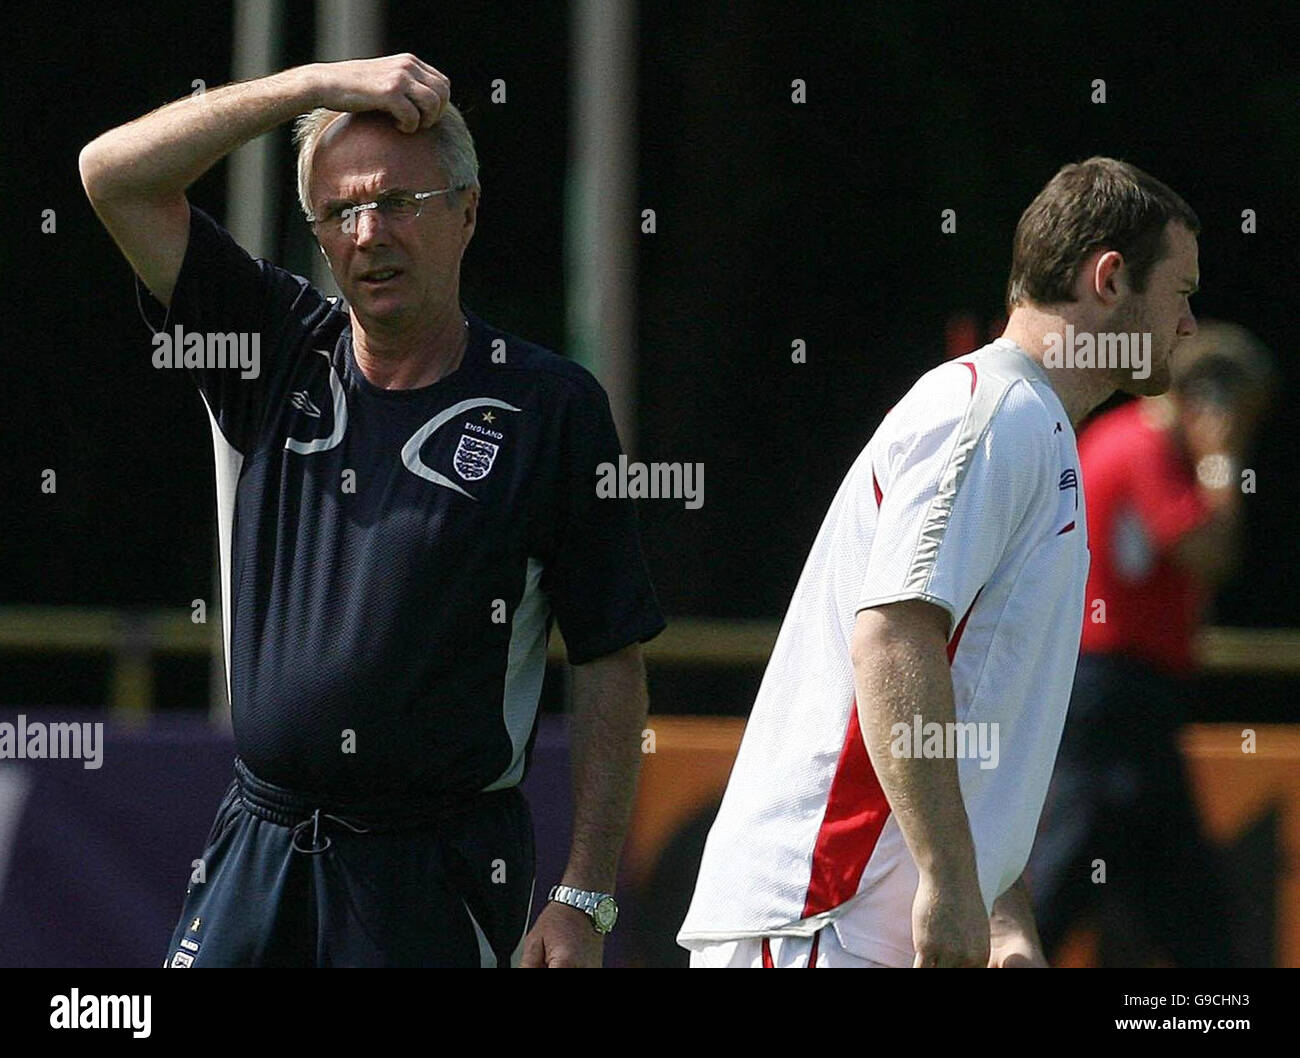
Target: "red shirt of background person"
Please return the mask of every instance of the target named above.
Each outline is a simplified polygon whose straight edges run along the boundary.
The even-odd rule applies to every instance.
[[[1207,322],[1175,352],[1173,385],[1168,395],[1137,400],[1100,416],[1082,433],[1079,444],[1092,555],[1081,646],[1081,652],[1122,654],[1144,660],[1174,675],[1187,676],[1195,669],[1194,638],[1213,590],[1234,568],[1242,495],[1241,459],[1271,389],[1271,366],[1267,355],[1252,335],[1235,325]]]

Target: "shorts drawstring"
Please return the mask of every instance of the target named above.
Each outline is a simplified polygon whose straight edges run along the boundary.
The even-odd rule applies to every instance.
[[[299,822],[293,829],[291,837],[291,845],[294,850],[307,855],[315,855],[326,851],[333,844],[328,834],[321,835],[319,826],[322,813],[318,807],[310,817]],[[368,833],[369,829],[354,823],[342,817],[324,812],[324,818],[335,822],[358,834]],[[305,847],[299,844],[299,836],[310,824],[311,830],[311,847]]]
[[[291,830],[292,850],[307,855],[316,855],[327,850],[332,844],[325,821],[331,821],[356,834],[374,834],[444,828],[494,800],[519,796],[512,788],[469,795],[438,794],[434,796],[381,799],[368,802],[332,798],[319,792],[306,793],[284,788],[260,779],[237,756],[235,763],[238,796],[244,807],[255,817]]]

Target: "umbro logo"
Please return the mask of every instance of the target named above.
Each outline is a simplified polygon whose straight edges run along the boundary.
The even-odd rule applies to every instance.
[[[307,390],[292,392],[289,399],[292,406],[302,411],[311,418],[321,418],[321,409],[312,402]]]
[[[344,387],[336,369],[331,361],[331,351],[319,348],[316,353],[324,358],[327,366],[330,397],[332,401],[333,427],[330,436],[303,441],[291,436],[285,439],[284,446],[287,451],[305,455],[332,450],[341,442],[347,429],[347,402]],[[322,419],[322,411],[310,398],[308,389],[292,392],[288,398],[291,405],[300,410],[309,418]]]

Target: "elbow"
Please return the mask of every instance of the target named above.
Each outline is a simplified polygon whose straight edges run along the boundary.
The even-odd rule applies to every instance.
[[[100,202],[110,197],[110,167],[104,156],[102,136],[82,147],[78,157],[78,168],[83,188],[91,202]]]
[[[100,197],[99,190],[102,177],[102,165],[97,147],[98,139],[82,147],[78,157],[78,169],[82,185],[88,197],[93,201]]]
[[[864,618],[865,611],[858,614],[850,639],[850,659],[854,673],[860,673],[871,658],[878,656],[880,645],[873,624]]]

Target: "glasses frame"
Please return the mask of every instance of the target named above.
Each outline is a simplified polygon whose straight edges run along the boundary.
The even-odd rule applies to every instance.
[[[463,190],[462,186],[418,192],[407,192],[400,189],[382,194],[371,202],[349,204],[342,209],[337,220],[320,217],[312,213],[306,217],[309,224],[319,229],[333,226],[337,234],[355,234],[355,219],[359,214],[371,210],[379,210],[386,220],[393,220],[397,219],[382,212],[381,206],[385,204],[385,195],[403,194],[408,195],[416,200],[416,211],[408,219],[415,219],[421,216],[425,200]],[[352,230],[348,232],[346,225],[349,220],[353,221]]]

